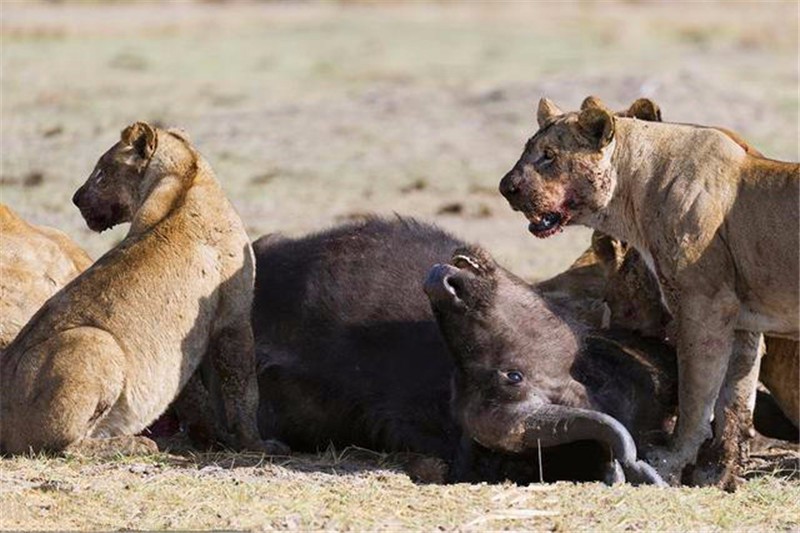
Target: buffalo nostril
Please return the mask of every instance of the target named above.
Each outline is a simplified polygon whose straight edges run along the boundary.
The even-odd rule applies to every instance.
[[[455,279],[450,276],[445,276],[442,281],[445,288],[453,297],[458,297],[458,284]]]
[[[440,264],[434,266],[431,270],[424,284],[424,290],[433,303],[440,303],[447,302],[459,304],[460,300],[459,294],[460,290],[460,281],[453,277],[449,271],[452,267]]]

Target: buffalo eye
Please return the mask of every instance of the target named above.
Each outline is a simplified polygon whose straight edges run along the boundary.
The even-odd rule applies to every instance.
[[[524,378],[522,373],[516,370],[513,370],[505,372],[505,378],[509,384],[516,385],[522,382]]]

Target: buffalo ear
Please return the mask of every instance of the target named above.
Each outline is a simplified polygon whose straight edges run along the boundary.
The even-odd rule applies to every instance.
[[[584,109],[594,108],[606,110],[610,110],[601,99],[594,95],[590,95],[584,99],[581,105],[580,110],[586,110]]]
[[[496,262],[490,253],[482,247],[475,245],[467,245],[469,246],[460,247],[455,250],[452,257],[452,263],[460,268],[469,267],[476,272],[485,274],[494,272],[496,268]]]
[[[148,159],[152,155],[155,150],[157,141],[155,129],[146,122],[135,122],[124,129],[121,133],[121,141],[126,145],[133,147],[137,155],[144,159]]]
[[[578,116],[578,126],[581,132],[588,138],[593,141],[598,149],[602,148],[609,144],[613,138],[614,134],[614,118],[607,110],[590,107],[581,111]]]
[[[539,102],[537,112],[537,120],[540,128],[544,128],[559,116],[563,115],[563,111],[555,104],[550,100],[546,98],[542,98]]]
[[[661,122],[662,118],[660,107],[652,100],[647,98],[639,98],[631,104],[631,105],[625,113],[626,116],[635,118],[646,121]]]

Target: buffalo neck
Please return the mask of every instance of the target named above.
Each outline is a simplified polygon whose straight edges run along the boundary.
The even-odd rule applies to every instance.
[[[549,399],[552,403],[574,407],[584,407],[588,405],[588,398],[584,386],[573,378],[570,371],[576,359],[581,353],[583,349],[583,340],[590,328],[573,316],[572,312],[541,293],[535,286],[531,286],[531,290],[541,302],[537,320],[542,320],[541,336],[537,341],[536,345],[537,357],[542,357],[543,352],[547,352],[548,358],[555,363],[552,372],[557,379],[555,386],[550,387]]]

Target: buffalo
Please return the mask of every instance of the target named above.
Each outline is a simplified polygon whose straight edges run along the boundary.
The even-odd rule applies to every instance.
[[[510,480],[522,483],[541,480],[594,480],[660,483],[658,476],[636,457],[636,443],[657,440],[671,420],[674,409],[674,364],[662,346],[629,334],[597,333],[581,326],[568,309],[557,306],[532,287],[495,264],[485,251],[468,245],[436,227],[401,217],[390,220],[367,218],[296,240],[272,234],[255,241],[257,275],[252,319],[256,345],[260,390],[260,429],[263,435],[278,438],[296,450],[355,445],[376,450],[414,452],[440,458],[449,465],[449,480]]]

